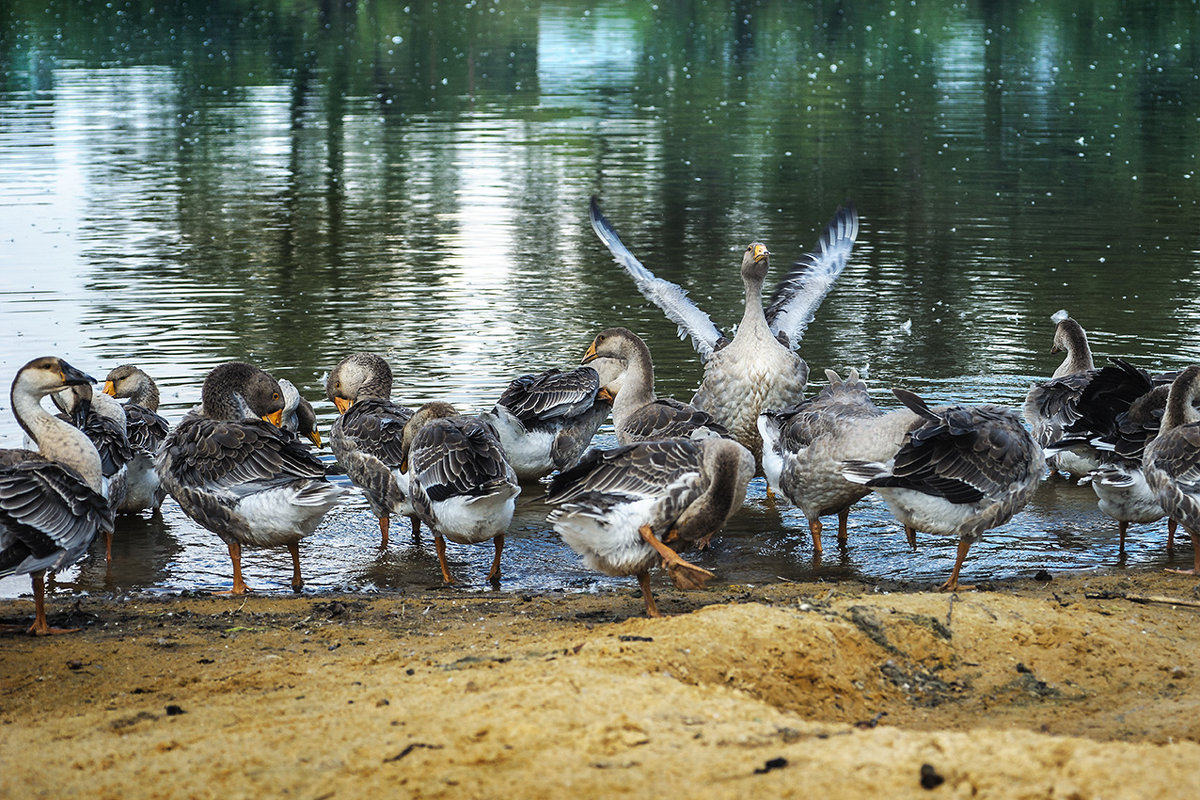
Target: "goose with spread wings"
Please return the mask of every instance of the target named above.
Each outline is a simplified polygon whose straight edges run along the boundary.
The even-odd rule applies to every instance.
[[[764,312],[762,301],[770,254],[764,243],[752,242],[743,253],[741,273],[745,289],[745,311],[732,340],[719,330],[706,312],[697,307],[680,286],[655,276],[625,246],[611,223],[603,215],[594,197],[589,208],[592,227],[618,263],[631,275],[643,296],[660,307],[678,326],[681,337],[689,335],[704,364],[704,377],[691,403],[711,415],[760,460],[762,444],[756,421],[763,410],[788,407],[802,399],[809,367],[795,351],[822,301],[844,269],[859,231],[859,217],[852,203],[838,210],[819,241],[816,249],[800,257],[776,287]]]

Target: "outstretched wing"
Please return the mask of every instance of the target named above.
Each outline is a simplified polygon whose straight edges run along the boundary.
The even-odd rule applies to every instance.
[[[796,349],[805,331],[823,300],[845,267],[859,230],[859,218],[855,206],[851,203],[844,208],[840,208],[820,239],[816,250],[805,254],[793,264],[787,275],[778,283],[766,311],[766,318],[772,332],[789,348]]]
[[[706,313],[697,307],[687,296],[686,291],[676,284],[658,278],[643,265],[624,245],[613,227],[600,211],[596,198],[592,196],[590,204],[590,216],[592,227],[602,242],[607,246],[615,261],[623,267],[633,278],[638,289],[644,297],[658,306],[678,325],[680,338],[690,336],[694,346],[704,362],[709,359],[725,338]]]

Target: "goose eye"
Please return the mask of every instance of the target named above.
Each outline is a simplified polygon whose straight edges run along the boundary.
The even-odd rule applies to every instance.
[[[280,397],[279,393],[273,393],[272,398],[273,400],[277,400],[281,398]]]

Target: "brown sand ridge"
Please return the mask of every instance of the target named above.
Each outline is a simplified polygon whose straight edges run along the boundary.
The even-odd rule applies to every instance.
[[[833,797],[1194,798],[1200,751],[1200,609],[1192,579],[1135,573],[994,584],[986,591],[945,594],[907,591],[880,592],[855,584],[784,584],[685,592],[658,587],[664,619],[645,620],[637,593],[526,596],[432,590],[396,595],[181,597],[51,602],[51,623],[83,625],[83,632],[40,640],[11,634],[0,638],[0,794],[7,797],[356,798],[368,796],[565,798],[570,796]],[[3,621],[27,620],[28,600],[0,602]]]

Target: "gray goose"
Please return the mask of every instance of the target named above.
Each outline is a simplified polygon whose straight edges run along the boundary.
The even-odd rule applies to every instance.
[[[129,464],[125,501],[117,509],[118,513],[137,513],[144,510],[158,511],[166,494],[157,473],[154,462],[157,453],[170,430],[170,425],[166,419],[157,413],[160,401],[159,391],[155,382],[146,372],[132,365],[119,365],[108,373],[103,390],[106,395],[127,401],[123,404],[128,441],[133,449],[133,457]]]
[[[728,437],[728,431],[709,414],[692,405],[668,398],[657,398],[654,389],[654,369],[650,351],[643,340],[627,328],[614,327],[604,330],[595,337],[585,354],[582,363],[600,366],[602,382],[613,397],[612,406],[613,421],[619,444],[627,444],[676,437],[699,438]]]
[[[290,381],[286,379],[278,379],[284,402],[284,407],[280,425],[283,429],[302,436],[312,441],[315,447],[320,448],[322,443],[319,433],[314,409],[309,401],[302,396],[296,386]]]
[[[410,518],[414,541],[419,535],[419,519],[408,497],[408,477],[403,468],[403,438],[405,425],[413,415],[413,409],[397,404],[390,399],[394,376],[386,360],[376,354],[360,352],[347,356],[336,365],[326,379],[326,396],[337,408],[339,415],[331,427],[330,447],[352,482],[362,490],[379,525],[382,549],[389,546],[390,517],[399,513]]]
[[[1049,380],[1030,386],[1023,407],[1023,414],[1036,441],[1044,447],[1063,438],[1065,429],[1080,419],[1078,406],[1084,390],[1097,374],[1085,331],[1079,323],[1067,315],[1066,311],[1059,311],[1050,318],[1056,323],[1051,352],[1065,352],[1064,358]],[[1048,462],[1051,469],[1068,473],[1076,477],[1082,477],[1101,464],[1094,452],[1063,450],[1050,455]]]
[[[800,257],[776,287],[764,313],[763,287],[769,268],[769,250],[760,242],[751,243],[743,253],[741,273],[745,289],[745,311],[732,340],[726,337],[678,285],[656,277],[624,245],[593,197],[590,206],[591,226],[617,262],[630,274],[641,294],[661,308],[679,327],[680,336],[689,335],[704,364],[704,376],[691,404],[708,413],[760,460],[762,444],[756,421],[762,410],[788,407],[802,399],[809,367],[795,351],[809,323],[846,265],[859,228],[859,217],[853,205],[839,209],[819,240],[817,249]]]
[[[459,415],[451,404],[433,401],[420,407],[405,426],[404,448],[411,500],[414,510],[432,531],[444,583],[456,583],[447,566],[445,538],[462,545],[493,540],[494,558],[487,579],[494,584],[498,582],[505,532],[512,519],[520,486],[515,472],[507,460],[494,428],[482,418]]]
[[[906,432],[921,419],[906,408],[886,413],[875,405],[856,370],[851,369],[844,381],[833,369],[825,371],[830,384],[815,396],[787,409],[762,412],[757,423],[763,440],[762,464],[769,485],[802,510],[808,522],[815,552],[822,552],[820,516],[837,513],[839,543],[844,544],[847,538],[847,523],[850,506],[872,491],[869,487],[845,478],[841,470],[843,461],[884,462],[899,451]]]
[[[1193,404],[1200,396],[1200,366],[1192,365],[1183,370],[1171,385],[1159,433],[1146,447],[1143,464],[1146,480],[1155,492],[1164,511],[1188,532],[1193,546],[1193,568],[1183,570],[1167,570],[1179,574],[1200,575],[1200,413]]]
[[[522,375],[511,381],[490,412],[479,415],[495,427],[505,453],[520,480],[529,481],[569,467],[578,461],[612,408],[612,395],[601,384],[597,371],[588,365],[568,371],[553,369],[541,373]]]
[[[80,559],[100,531],[112,531],[113,510],[101,493],[101,462],[95,447],[82,431],[48,413],[41,405],[42,398],[67,386],[89,386],[94,380],[57,357],[44,357],[29,362],[19,370],[12,384],[10,398],[14,413],[22,429],[40,447],[38,454],[28,450],[0,450],[0,576],[30,574],[35,603],[35,619],[28,632],[39,635],[68,632],[50,627],[45,616],[44,572],[61,570]]]
[[[553,477],[545,502],[555,506],[546,519],[566,543],[583,558],[586,567],[615,576],[637,576],[648,617],[661,616],[651,590],[649,570],[660,562],[678,588],[700,588],[714,574],[683,559],[677,552],[693,546],[703,549],[710,539],[744,503],[747,485],[756,470],[752,454],[734,440],[718,438],[695,440],[677,438],[588,451],[576,466]]]
[[[164,485],[186,514],[204,528],[217,534],[226,543],[233,567],[233,587],[228,593],[242,594],[248,591],[241,574],[241,547],[287,547],[293,561],[292,588],[299,593],[303,585],[299,559],[299,540],[312,534],[326,513],[338,503],[344,490],[326,481],[324,465],[297,437],[278,428],[284,406],[279,384],[263,370],[243,362],[228,362],[213,369],[204,381],[200,410],[189,413],[171,432],[159,453],[157,466]]]
[[[938,589],[951,592],[961,588],[957,579],[971,544],[981,538],[985,531],[1003,524],[1024,507],[1046,469],[1043,453],[1012,409],[995,405],[929,407],[924,400],[908,391],[893,389],[898,399],[922,420],[906,434],[900,450],[886,462],[844,461],[844,477],[864,484],[880,494],[913,541],[917,530],[959,537],[956,562],[951,575]]]

